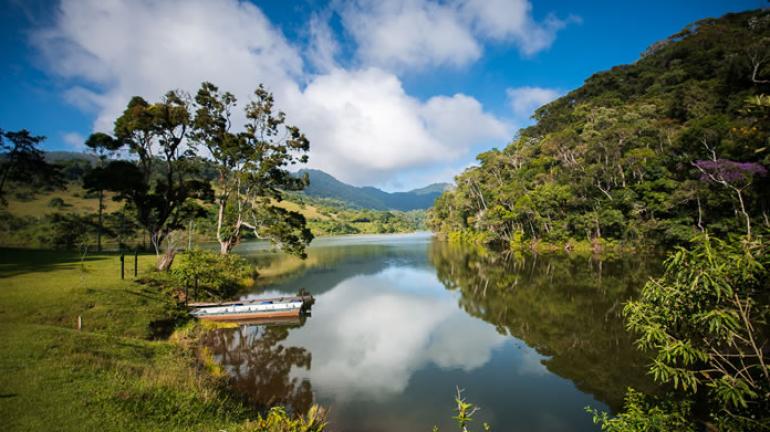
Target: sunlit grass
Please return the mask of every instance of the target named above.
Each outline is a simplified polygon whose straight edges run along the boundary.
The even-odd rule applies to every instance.
[[[3,343],[0,353],[0,410],[3,420],[2,430],[56,430],[60,431],[113,430],[232,430],[245,416],[245,410],[227,396],[220,380],[199,367],[190,350],[179,344],[163,340],[151,341],[159,323],[174,325],[168,321],[175,311],[174,299],[157,289],[132,282],[132,260],[127,260],[126,280],[120,281],[118,255],[96,255],[81,261],[77,253],[5,249],[0,251],[0,337]],[[140,257],[139,269],[150,267],[156,257],[147,255]],[[76,330],[78,316],[82,317],[82,330]]]

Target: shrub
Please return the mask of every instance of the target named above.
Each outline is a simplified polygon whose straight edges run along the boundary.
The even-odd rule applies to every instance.
[[[50,201],[49,200],[48,207],[55,208],[61,208],[66,207],[68,206],[64,200],[62,198],[58,197],[54,197]]]
[[[230,297],[242,288],[252,283],[256,273],[252,266],[243,258],[234,254],[221,255],[215,252],[198,249],[195,249],[185,252],[183,260],[172,271],[176,280],[184,286],[191,288],[197,283],[198,289],[207,296],[220,299]]]

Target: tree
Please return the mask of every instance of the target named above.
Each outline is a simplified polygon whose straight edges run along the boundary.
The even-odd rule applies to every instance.
[[[213,83],[203,82],[196,96],[196,109],[191,136],[193,141],[206,147],[217,167],[218,175],[216,182],[217,221],[216,232],[221,254],[228,254],[242,239],[246,231],[252,233],[257,237],[270,240],[289,253],[304,256],[306,246],[313,238],[302,214],[278,207],[276,203],[281,201],[285,191],[299,191],[307,185],[307,179],[292,175],[286,168],[306,161],[310,143],[297,127],[287,125],[284,112],[274,113],[274,97],[261,84],[255,91],[254,98],[245,108],[247,122],[244,131],[232,132],[231,112],[236,105],[236,97],[228,92],[222,93]]]
[[[99,162],[98,166],[87,173],[83,178],[83,187],[89,191],[96,192],[98,196],[97,246],[97,251],[102,251],[102,246],[101,239],[103,232],[104,191],[119,183],[121,179],[115,177],[111,171],[105,169],[104,164],[109,155],[113,153],[121,147],[121,143],[105,133],[93,133],[87,140],[85,144],[98,158]]]
[[[5,192],[8,182],[21,181],[30,187],[47,189],[64,187],[64,181],[63,176],[58,166],[46,162],[43,153],[37,146],[47,138],[43,136],[35,136],[25,129],[13,132],[0,129],[0,204],[6,205]]]
[[[135,170],[125,165],[120,166],[131,178],[130,188],[123,188],[119,191],[120,197],[129,200],[138,222],[149,234],[158,258],[157,269],[168,270],[173,263],[177,248],[173,242],[167,242],[164,255],[159,254],[170,232],[184,227],[184,223],[191,218],[205,213],[199,202],[211,200],[210,184],[199,176],[197,166],[192,160],[196,157],[194,149],[186,140],[191,118],[189,97],[179,91],[170,91],[157,103],[151,104],[140,97],[132,98],[123,114],[116,120],[114,130],[115,140],[139,157]]]

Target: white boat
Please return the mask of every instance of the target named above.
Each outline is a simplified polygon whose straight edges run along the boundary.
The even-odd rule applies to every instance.
[[[238,321],[298,317],[308,309],[314,301],[313,297],[309,295],[302,296],[271,298],[215,303],[193,303],[189,305],[191,309],[190,314],[196,318],[217,321]]]

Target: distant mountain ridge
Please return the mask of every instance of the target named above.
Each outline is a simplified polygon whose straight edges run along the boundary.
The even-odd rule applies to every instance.
[[[315,169],[302,169],[297,174],[307,173],[311,184],[302,192],[306,195],[313,197],[334,199],[345,203],[353,207],[365,209],[406,211],[427,209],[432,207],[436,199],[446,190],[452,186],[447,183],[436,183],[420,188],[404,192],[387,192],[374,187],[358,187],[340,181],[331,175],[323,171]],[[58,151],[48,151],[45,158],[54,163],[72,160],[84,160],[94,164],[98,159],[93,154],[82,152]]]
[[[334,199],[345,202],[355,207],[379,210],[396,210],[405,211],[431,208],[437,197],[451,185],[444,183],[437,183],[421,188],[405,192],[386,192],[374,187],[358,187],[341,182],[331,175],[323,171],[314,169],[304,169],[299,171],[299,174],[308,174],[311,184],[302,192],[308,196]]]

